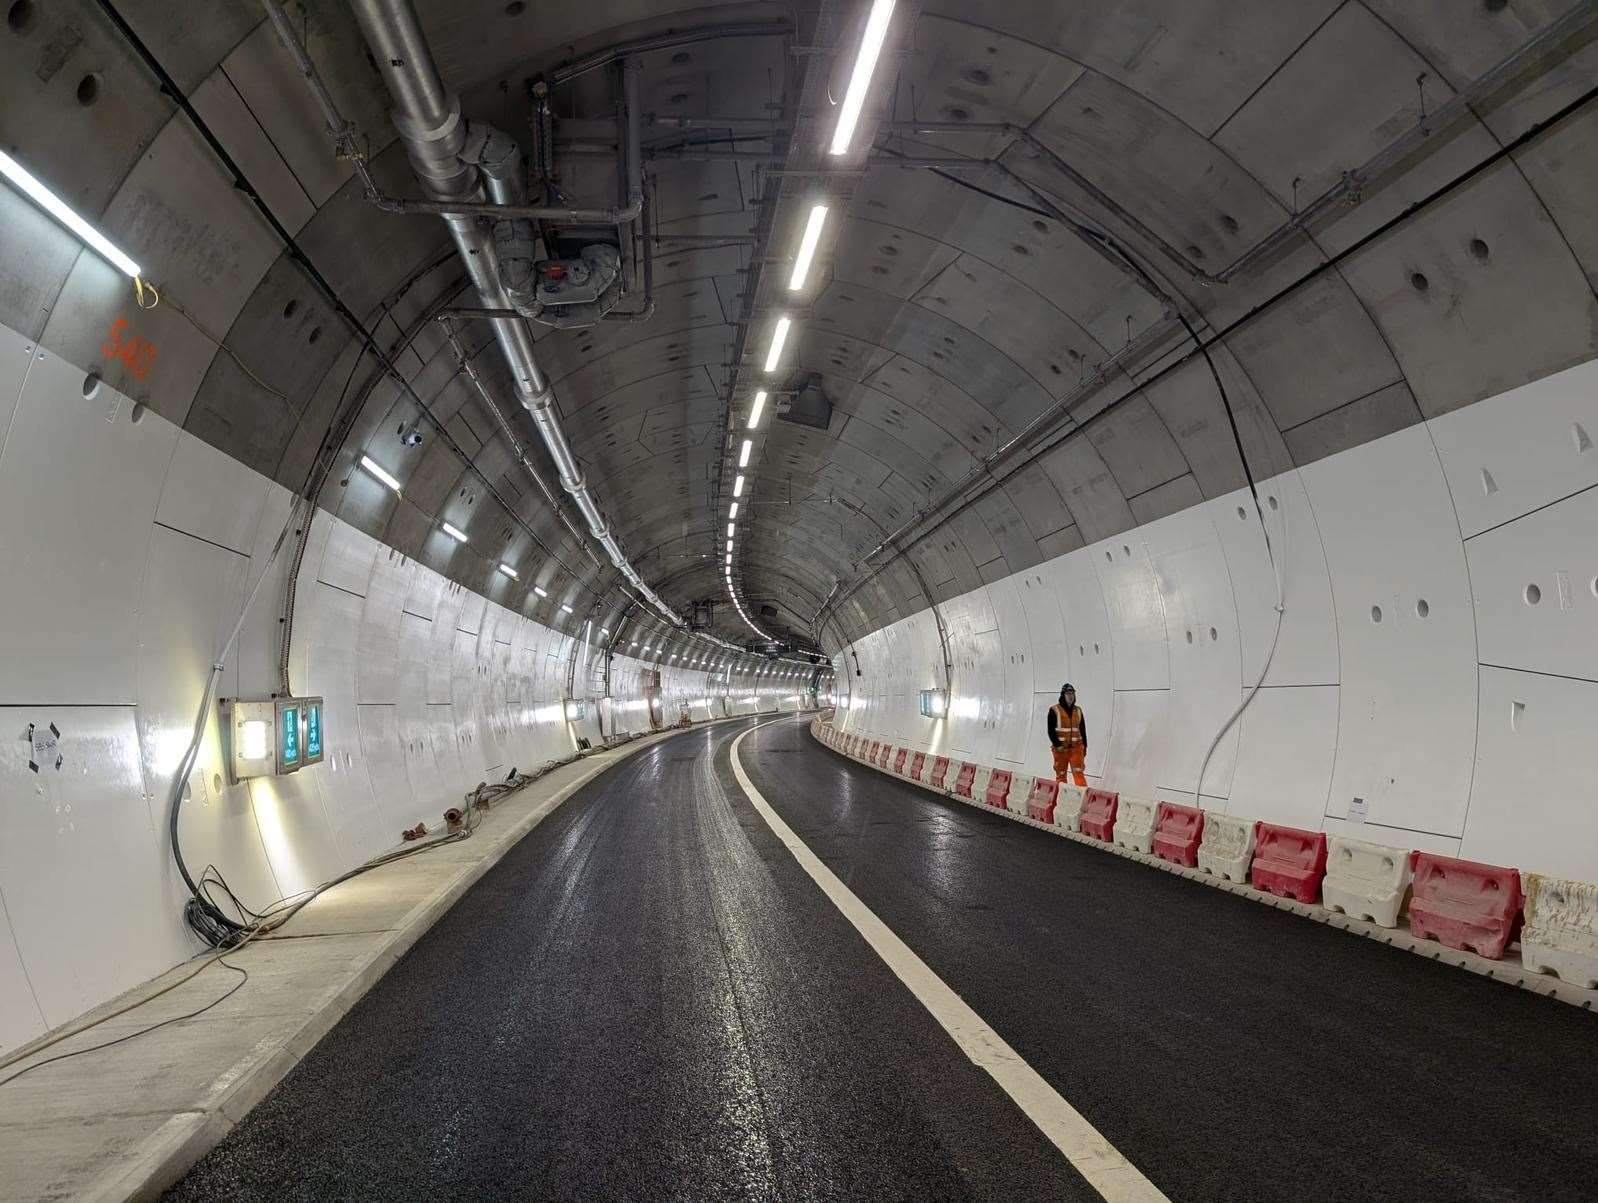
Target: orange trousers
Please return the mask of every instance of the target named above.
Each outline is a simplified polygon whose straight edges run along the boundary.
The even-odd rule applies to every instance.
[[[1085,766],[1085,747],[1081,745],[1071,747],[1057,746],[1052,749],[1055,777],[1058,782],[1066,782],[1068,770],[1074,784],[1079,787],[1085,787],[1087,783],[1084,770]]]

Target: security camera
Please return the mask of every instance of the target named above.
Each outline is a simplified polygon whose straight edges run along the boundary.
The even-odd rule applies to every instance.
[[[423,436],[419,426],[413,425],[408,428],[402,424],[398,429],[398,436],[403,446],[412,447],[422,444]]]

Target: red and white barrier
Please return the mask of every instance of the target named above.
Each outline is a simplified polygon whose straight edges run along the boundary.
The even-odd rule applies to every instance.
[[[1157,857],[1188,867],[1195,867],[1205,822],[1205,813],[1196,807],[1161,801],[1156,808],[1152,850]]]
[[[1530,972],[1555,975],[1562,980],[1587,989],[1598,989],[1598,885],[1529,873],[1525,875],[1525,920],[1521,938],[1523,964]]]
[[[1255,823],[1255,847],[1250,869],[1250,880],[1254,888],[1307,903],[1314,903],[1318,898],[1327,860],[1326,834],[1320,831],[1309,831],[1260,821]]]
[[[1079,831],[1083,834],[1107,843],[1112,842],[1119,803],[1119,793],[1098,788],[1090,788],[1085,791],[1083,804],[1079,820]]]
[[[1151,853],[1154,827],[1154,803],[1148,800],[1121,796],[1113,836],[1116,845],[1146,854]]]
[[[1007,809],[1007,802],[1012,783],[1012,774],[1011,770],[995,769],[991,772],[982,796],[986,805],[995,809]]]
[[[1413,876],[1413,896],[1410,908],[1410,930],[1417,937],[1435,939],[1450,948],[1472,951],[1490,959],[1500,959],[1520,931],[1522,895],[1519,874],[1516,869],[1454,859],[1417,851],[1409,854]]]

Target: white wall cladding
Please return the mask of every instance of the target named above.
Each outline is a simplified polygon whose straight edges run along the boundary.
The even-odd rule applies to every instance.
[[[85,372],[0,326],[0,789],[0,1050],[11,1048],[162,971],[197,950],[179,915],[184,892],[168,852],[165,804],[211,659],[266,561],[290,509],[288,492],[102,383],[85,397]],[[398,842],[401,831],[421,821],[438,827],[442,812],[479,781],[569,755],[576,735],[598,739],[597,714],[574,730],[564,721],[568,660],[587,655],[579,640],[478,596],[325,512],[318,512],[300,577],[291,660],[293,688],[327,698],[326,760],[294,775],[227,787],[216,726],[209,728],[182,815],[182,842],[193,872],[215,863],[244,900],[257,907],[316,884]],[[708,667],[661,667],[663,720],[797,709],[799,681],[770,668],[711,684]],[[222,681],[223,696],[268,696],[275,687],[286,554],[261,591]],[[612,665],[612,730],[649,731],[643,661],[619,654]],[[28,724],[59,729],[62,763],[31,771]],[[602,658],[595,655],[577,681],[603,693]]]
[[[1264,481],[1259,489],[1274,547],[1283,558],[1286,614],[1265,687],[1216,751],[1204,776],[1205,805],[1218,810],[1595,881],[1598,877],[1598,789],[1584,753],[1598,704],[1598,361],[1592,361]],[[1274,620],[1275,588],[1252,503],[1245,492],[1216,498],[990,583],[940,606],[955,662],[949,720],[919,717],[916,691],[943,685],[935,625],[928,610],[868,635],[837,655],[841,727],[910,746],[1051,775],[1042,714],[1063,680],[1075,683],[1090,720],[1089,776],[1134,796],[1190,799],[1206,747],[1263,666]],[[1366,802],[1365,819],[1348,818],[1354,797]]]

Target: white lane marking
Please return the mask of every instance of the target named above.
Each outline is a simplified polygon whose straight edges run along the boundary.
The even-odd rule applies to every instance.
[[[1167,1198],[1034,1070],[841,881],[788,826],[765,799],[744,770],[738,752],[746,736],[768,724],[761,724],[738,735],[731,746],[732,771],[749,801],[798,862],[898,978],[939,1023],[974,1064],[988,1073],[1101,1196],[1112,1203],[1153,1203]]]

